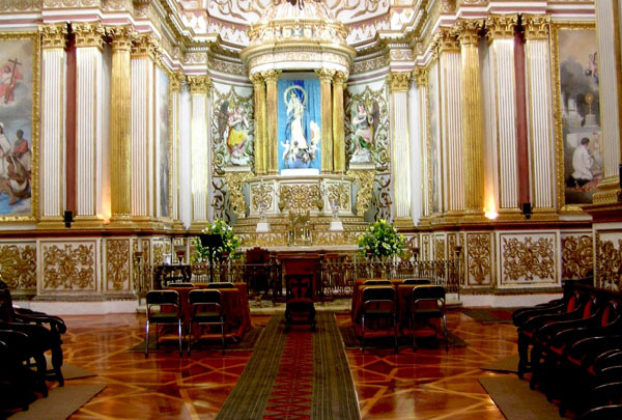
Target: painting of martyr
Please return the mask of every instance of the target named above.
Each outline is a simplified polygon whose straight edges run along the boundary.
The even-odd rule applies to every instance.
[[[33,68],[34,44],[33,39],[22,39],[0,38],[0,217],[31,216],[31,197],[32,193],[31,176],[33,155],[32,144]]]

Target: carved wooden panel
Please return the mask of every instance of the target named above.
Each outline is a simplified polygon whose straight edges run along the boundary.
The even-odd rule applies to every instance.
[[[18,291],[33,292],[36,288],[36,244],[33,240],[32,242],[3,242],[0,246],[0,274],[3,281],[13,290]]]
[[[500,259],[500,270],[499,287],[505,287],[520,286],[524,287],[547,286],[560,284],[558,273],[558,234],[554,232],[539,232],[537,233],[499,233]]]
[[[596,273],[595,286],[613,290],[620,291],[622,287],[622,231],[604,231],[596,233]]]
[[[98,240],[59,241],[40,241],[41,275],[42,277],[38,289],[41,294],[59,292],[94,292],[98,290]]]
[[[132,260],[130,253],[130,238],[123,238],[121,239],[107,239],[105,242],[105,256],[106,260],[105,271],[106,278],[105,282],[107,291],[127,291],[132,289],[131,280],[130,263]]]
[[[466,284],[470,286],[487,286],[493,284],[493,242],[491,233],[483,232],[477,233],[467,233],[466,236],[465,258],[466,262]]]
[[[593,244],[593,239],[591,230],[583,232],[561,233],[562,270],[561,279],[575,279],[587,277],[593,273],[594,267]]]

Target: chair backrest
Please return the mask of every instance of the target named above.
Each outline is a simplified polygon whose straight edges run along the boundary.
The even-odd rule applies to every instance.
[[[423,300],[430,301],[441,302],[441,306],[444,307],[445,303],[446,294],[445,290],[442,286],[430,285],[422,285],[413,288],[412,293],[413,300],[416,309],[418,303]]]
[[[149,318],[151,311],[151,307],[155,306],[159,306],[162,308],[166,307],[173,308],[180,316],[181,308],[180,296],[177,291],[173,290],[154,290],[147,292],[145,299],[146,299],[147,315]]]
[[[407,279],[404,279],[402,283],[402,284],[407,285],[421,285],[432,284],[432,282],[430,279],[420,278],[411,278]]]
[[[0,288],[0,321],[11,322],[14,320],[14,313],[12,304],[12,300],[10,292],[8,288]]]
[[[371,279],[373,280],[368,280],[364,281],[364,285],[367,286],[391,286],[392,284],[390,280],[380,279]]]
[[[234,283],[229,282],[216,282],[208,284],[207,289],[232,289],[237,287],[233,284]]]
[[[370,287],[365,287],[362,292],[363,307],[363,311],[366,312],[371,309],[375,310],[392,311],[395,309],[395,289],[391,286],[374,286]]]
[[[191,282],[174,282],[167,285],[170,287],[194,287],[194,284]]]
[[[270,252],[266,249],[258,247],[254,247],[246,251],[246,263],[253,264],[262,263],[266,263],[270,262]]]
[[[188,299],[193,308],[192,312],[194,316],[198,312],[202,311],[219,312],[222,316],[222,303],[221,301],[222,295],[219,290],[207,289],[196,289],[190,291]]]
[[[286,286],[286,300],[297,299],[313,299],[313,274],[289,274],[285,276]]]

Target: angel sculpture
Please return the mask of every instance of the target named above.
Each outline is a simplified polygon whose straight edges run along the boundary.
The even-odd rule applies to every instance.
[[[371,161],[371,151],[373,147],[375,132],[378,124],[379,116],[379,107],[377,102],[370,103],[368,100],[367,104],[360,102],[358,103],[355,114],[352,119],[352,123],[354,136],[354,151],[350,162],[357,163],[366,163]]]

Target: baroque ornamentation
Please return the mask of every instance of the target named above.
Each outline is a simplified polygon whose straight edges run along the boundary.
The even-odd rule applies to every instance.
[[[90,244],[64,244],[63,246],[53,245],[43,247],[43,288],[47,290],[96,290],[95,253],[95,244]]]
[[[64,49],[66,44],[66,39],[68,32],[67,25],[64,23],[60,24],[40,25],[39,29],[42,39],[42,49]]]
[[[14,244],[0,246],[0,273],[3,281],[12,289],[35,289],[36,285],[36,248],[32,245],[20,245]]]
[[[434,41],[437,47],[439,52],[452,52],[459,51],[459,43],[456,36],[455,32],[450,28],[445,27],[441,27],[434,36]]]
[[[281,185],[279,192],[280,201],[287,203],[286,208],[291,212],[299,213],[314,210],[318,208],[318,204],[321,200],[320,189],[319,185]]]
[[[40,0],[0,0],[0,12],[3,13],[15,12],[36,11],[40,11],[42,5]],[[46,0],[43,2],[45,8],[45,3],[50,0]],[[54,1],[58,4],[58,0]]]
[[[358,186],[355,209],[358,216],[363,216],[368,209],[370,205],[375,174],[374,170],[348,170],[347,175],[354,178],[353,183]]]
[[[492,251],[491,246],[491,238],[490,234],[484,233],[475,233],[473,234],[467,234],[467,282],[470,284],[481,285],[485,284],[491,275],[491,255]]]
[[[435,260],[443,260],[446,258],[445,251],[445,239],[442,237],[435,237],[433,242],[434,252],[433,250]]]
[[[390,62],[390,58],[386,55],[382,55],[380,56],[367,59],[363,59],[359,61],[355,61],[352,66],[352,74],[359,74],[364,73],[382,68],[388,66]]]
[[[550,21],[550,15],[522,15],[522,23],[525,29],[525,40],[547,40],[548,36]]]
[[[473,19],[460,19],[454,29],[455,29],[458,39],[461,45],[470,45],[477,46],[479,41],[479,32],[484,24],[481,20]]]
[[[103,48],[104,42],[103,38],[105,34],[105,29],[98,23],[80,22],[71,24],[71,29],[75,37],[76,47],[95,47],[101,49]]]
[[[113,53],[119,51],[131,51],[132,46],[132,42],[136,39],[137,35],[133,28],[128,25],[124,26],[112,26],[106,27],[105,31],[108,36],[112,38],[111,44]]]
[[[338,204],[339,209],[349,209],[350,193],[350,184],[346,183],[340,183],[336,184],[328,184],[327,190],[328,198],[330,202],[334,202]]]
[[[106,242],[106,277],[108,289],[117,291],[122,290],[130,278],[130,256],[129,252],[130,248],[130,239],[108,239]]]
[[[486,20],[486,34],[489,40],[508,38],[513,38],[516,26],[518,22],[518,15],[490,15]]]
[[[562,261],[562,279],[572,279],[588,277],[593,270],[593,244],[592,235],[585,235],[565,237],[561,239]]]
[[[144,57],[148,57],[155,61],[159,60],[160,56],[162,55],[163,51],[158,42],[152,33],[142,33],[133,38],[132,47],[131,53],[133,58]]]
[[[389,74],[389,79],[390,87],[392,92],[400,92],[407,91],[409,87],[411,76],[410,72],[394,72]]]
[[[546,238],[542,237],[538,238],[534,241],[532,237],[526,237],[523,242],[516,238],[503,238],[503,275],[505,279],[514,282],[520,281],[529,282],[536,280],[555,280],[555,260],[553,238]]]
[[[165,260],[164,254],[170,253],[170,243],[162,241],[154,241],[153,246],[153,266],[155,267],[159,265],[163,265]]]
[[[262,209],[266,210],[272,207],[274,191],[274,186],[271,184],[264,184],[263,182],[253,186],[252,193],[252,200],[251,205],[254,210],[258,212]]]
[[[208,94],[209,90],[211,86],[211,80],[209,76],[205,75],[191,75],[186,77],[187,79],[191,94],[196,95],[204,94]]]
[[[601,240],[600,235],[597,235],[597,278],[594,286],[617,291],[622,290],[622,239],[617,239],[617,247],[613,240]]]
[[[242,189],[244,184],[252,177],[252,173],[248,172],[225,172],[225,182],[227,186],[229,198],[229,206],[231,211],[238,217],[243,217],[245,214],[245,202]]]
[[[423,88],[428,86],[429,75],[428,68],[424,67],[417,66],[413,71],[413,76],[417,85],[419,88]]]

